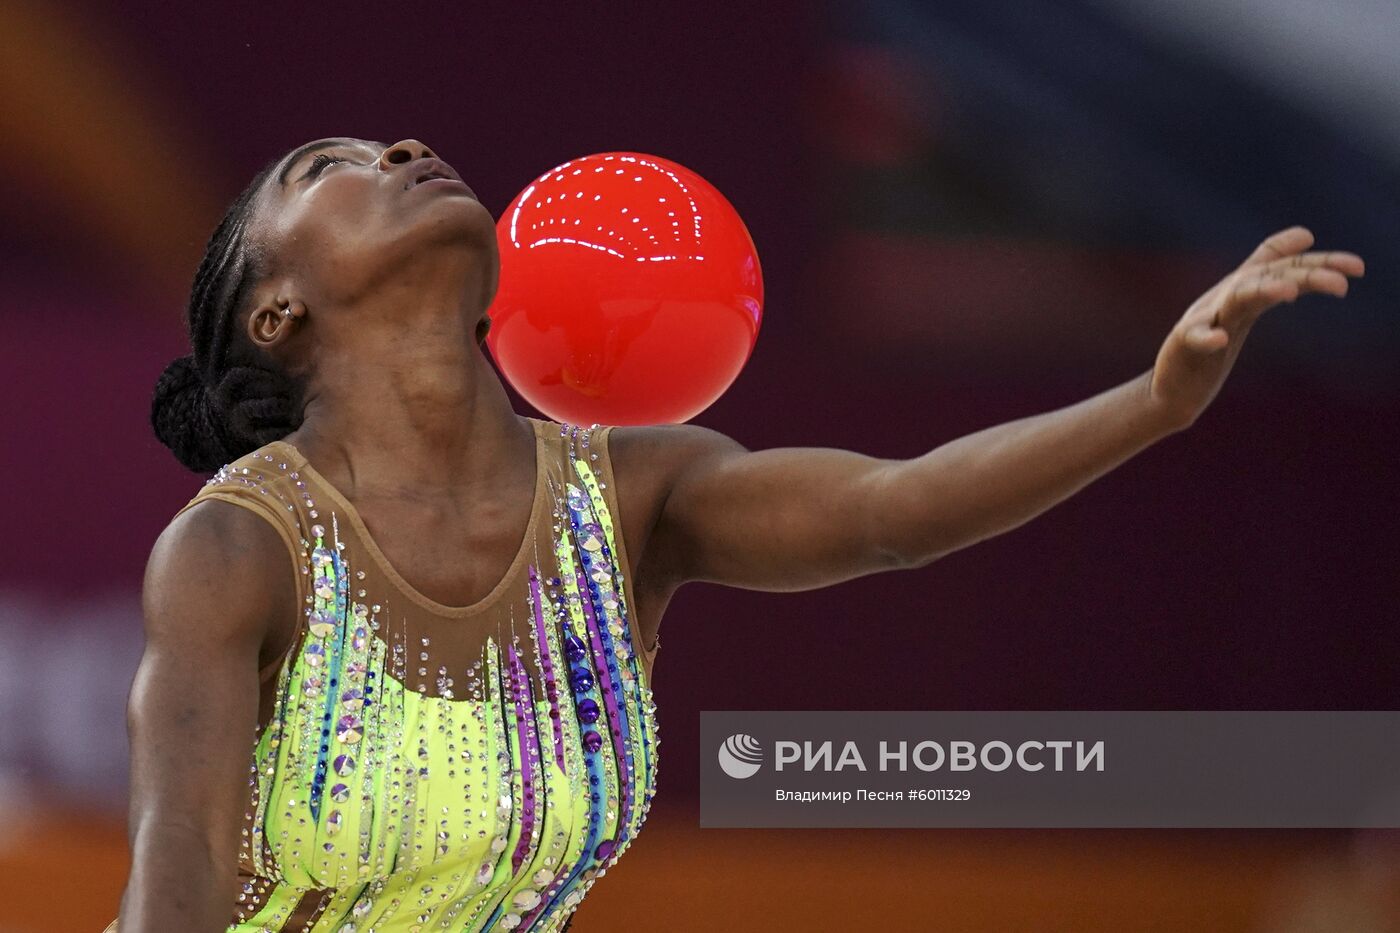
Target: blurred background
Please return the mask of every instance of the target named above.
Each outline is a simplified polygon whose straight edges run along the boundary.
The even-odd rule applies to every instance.
[[[1390,833],[1315,832],[699,830],[696,795],[699,709],[1388,709],[1397,707],[1397,455],[1400,451],[1400,263],[1400,8],[1390,0],[1027,0],[524,5],[197,4],[0,0],[0,139],[10,159],[0,180],[3,549],[0,588],[0,933],[97,933],[114,915],[125,880],[125,696],[142,647],[138,586],[153,538],[202,483],[154,440],[147,421],[150,390],[164,364],[185,351],[181,314],[206,240],[227,205],[262,163],[302,142],[329,135],[422,140],[455,166],[495,214],[539,172],[574,156],[616,148],[656,153],[695,169],[725,193],[746,220],[764,262],[766,323],[748,367],[726,396],[696,420],[756,448],[811,444],[907,458],[980,428],[1070,404],[1141,373],[1184,308],[1275,229],[1303,222],[1323,246],[1362,253],[1369,271],[1344,302],[1315,296],[1272,312],[1255,329],[1231,380],[1206,416],[1031,523],[914,572],[880,574],[814,593],[766,594],[695,584],[677,594],[664,622],[654,688],[667,741],[658,798],[645,832],[583,906],[572,930],[1372,931],[1400,929],[1400,843]]]

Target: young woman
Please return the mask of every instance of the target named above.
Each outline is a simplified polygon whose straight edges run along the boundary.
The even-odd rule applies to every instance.
[[[156,433],[191,470],[215,474],[155,543],[145,586],[147,646],[130,698],[132,869],[118,919],[122,933],[253,931],[564,930],[583,895],[640,831],[656,786],[658,734],[650,683],[660,620],[672,593],[689,580],[784,591],[821,587],[873,572],[917,567],[1026,522],[1159,439],[1190,426],[1215,397],[1259,315],[1308,291],[1343,296],[1363,262],[1351,253],[1309,251],[1314,238],[1301,227],[1278,232],[1185,312],[1147,372],[1081,403],[977,432],[909,460],[882,460],[838,449],[747,449],[701,426],[575,426],[516,415],[482,348],[499,267],[493,219],[453,170],[416,139],[391,144],[338,137],[314,142],[270,163],[236,200],[212,237],[192,289],[188,320],[192,351],[161,375],[151,413]]]

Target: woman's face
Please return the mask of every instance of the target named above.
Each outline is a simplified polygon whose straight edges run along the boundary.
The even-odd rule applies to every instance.
[[[284,158],[262,187],[253,235],[268,252],[272,269],[291,278],[313,301],[351,304],[394,275],[422,274],[415,264],[429,264],[450,277],[459,265],[464,276],[473,268],[493,287],[499,261],[493,217],[451,167],[420,141],[409,139],[391,145],[352,138],[326,138],[298,148]],[[419,183],[432,174],[450,179]]]

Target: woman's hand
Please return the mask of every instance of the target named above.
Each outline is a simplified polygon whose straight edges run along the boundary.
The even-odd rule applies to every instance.
[[[1304,227],[1291,227],[1266,238],[1247,260],[1193,303],[1169,334],[1158,355],[1150,378],[1149,395],[1168,423],[1177,428],[1189,427],[1212,402],[1230,371],[1251,328],[1264,312],[1277,305],[1293,301],[1306,292],[1316,292],[1345,297],[1351,277],[1364,275],[1363,259],[1351,252],[1309,251],[1315,236]]]

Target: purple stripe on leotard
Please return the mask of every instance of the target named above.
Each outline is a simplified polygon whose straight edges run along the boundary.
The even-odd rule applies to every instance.
[[[561,706],[555,674],[555,670],[543,612],[543,603],[538,574],[533,564],[528,569],[530,594],[533,602],[533,620],[541,649],[540,656],[551,719],[555,760],[560,770],[565,771],[565,753],[561,720],[563,713]]]
[[[511,693],[516,712],[516,724],[520,750],[520,763],[523,802],[521,820],[521,832],[512,860],[513,872],[518,874],[520,866],[530,852],[532,831],[535,820],[534,777],[535,769],[531,759],[538,759],[539,749],[536,740],[535,716],[528,678],[514,645],[508,644],[508,664],[510,669]]]

